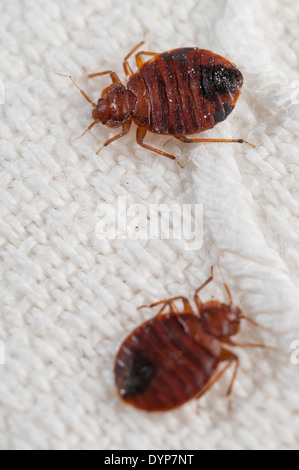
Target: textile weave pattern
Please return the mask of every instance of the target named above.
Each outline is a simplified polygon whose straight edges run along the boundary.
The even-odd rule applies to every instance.
[[[299,366],[291,358],[294,342],[299,340],[298,245],[299,186],[298,145],[299,124],[298,37],[299,3],[288,0],[261,2],[254,0],[183,0],[126,0],[60,0],[2,0],[0,5],[1,37],[0,79],[4,97],[0,109],[0,196],[0,290],[0,338],[5,354],[0,365],[0,448],[12,449],[299,449]],[[116,395],[113,374],[114,358],[123,338],[155,311],[136,307],[181,294],[191,298],[196,288],[207,279],[220,251],[224,275],[235,302],[247,316],[270,328],[271,332],[244,322],[237,341],[270,344],[278,350],[238,349],[240,367],[229,401],[225,396],[232,370],[225,375],[205,396],[165,415],[144,413],[123,404]],[[145,51],[161,52],[178,47],[193,46],[209,49],[235,63],[244,75],[244,85],[236,108],[227,120],[201,135],[210,138],[243,138],[256,145],[255,149],[239,144],[183,144],[167,137],[148,135],[145,142],[174,154],[185,167],[137,146],[134,130],[96,154],[101,145],[118,131],[98,125],[76,142],[72,142],[91,122],[91,107],[69,80],[54,73],[70,74],[95,102],[110,81],[109,76],[88,80],[81,66],[90,73],[113,69],[123,81],[122,59],[146,35]],[[115,205],[121,195],[130,204],[203,204],[204,226],[202,249],[194,251],[184,249],[182,240],[100,240],[96,234],[99,204]],[[227,300],[217,269],[215,279],[203,292],[203,299]]]

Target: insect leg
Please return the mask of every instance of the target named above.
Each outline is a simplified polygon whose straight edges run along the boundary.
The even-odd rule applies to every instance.
[[[212,377],[210,381],[206,384],[198,394],[195,398],[200,398],[203,394],[213,386],[215,382],[217,382],[226,371],[231,365],[235,360],[236,364],[233,374],[227,393],[227,395],[229,395],[232,389],[233,383],[235,379],[237,371],[239,364],[239,360],[237,356],[233,353],[223,348],[220,356],[219,361],[228,361],[228,362],[223,369],[222,369]]]
[[[182,296],[178,296],[173,298],[151,304],[149,307],[151,308],[162,303],[166,303],[170,305],[172,305],[173,302],[177,300],[181,300],[183,301],[183,305],[184,313],[193,313],[193,311],[188,299]]]
[[[141,51],[137,53],[135,57],[137,66],[139,68],[145,63],[144,59],[140,56],[142,55],[146,55],[155,57],[155,56],[159,55],[158,53],[154,53],[145,51]]]
[[[239,360],[237,356],[236,357],[235,362],[236,360],[236,362],[234,370],[230,384],[226,394],[227,396],[231,393],[234,381],[235,380],[239,365]]]
[[[277,349],[274,347],[268,346],[263,344],[245,343],[237,343],[233,341],[229,338],[225,338],[221,340],[222,342],[227,344],[231,346],[245,348],[253,348],[255,347],[264,349],[268,349],[276,351]]]
[[[83,67],[84,70],[87,76],[87,78],[92,78],[104,75],[106,74],[110,74],[111,79],[113,83],[115,83],[122,84],[117,74],[114,72],[110,70],[105,71],[98,73],[87,74],[85,67]]]
[[[181,168],[183,168],[183,167],[178,161],[175,156],[167,153],[161,150],[155,148],[143,143],[147,130],[147,129],[140,127],[137,128],[136,139],[137,143],[141,146],[154,152],[171,159],[176,161]]]
[[[184,313],[189,313],[193,314],[194,313],[191,306],[189,302],[186,298],[182,297],[183,303]]]
[[[234,142],[239,143],[245,143],[254,148],[256,146],[248,142],[243,139],[212,139],[200,138],[190,139],[183,135],[176,135],[175,138],[185,143],[200,143],[198,142],[206,143],[211,142],[234,143]]]
[[[198,295],[198,292],[203,289],[206,285],[212,281],[214,277],[213,270],[214,270],[214,266],[211,266],[211,274],[209,278],[196,290],[194,296],[194,300],[199,311],[201,309],[202,305],[202,303]]]
[[[132,121],[131,119],[129,120],[123,124],[122,128],[122,132],[107,140],[103,145],[96,153],[97,154],[101,151],[103,147],[105,147],[111,143],[112,142],[122,137],[129,132],[131,125]]]
[[[175,311],[171,313],[176,313],[177,309],[173,306],[173,302],[177,300],[181,300],[183,301],[183,305],[184,313],[194,313],[190,304],[187,298],[182,296],[178,296],[173,298],[159,301],[149,305],[150,306],[146,306],[144,305],[137,308],[139,309],[145,307],[153,308],[154,307],[158,305],[164,304],[163,308],[158,312],[158,316],[160,314],[166,305],[167,305],[171,306],[169,307]]]
[[[177,314],[177,310],[174,304],[170,301],[171,302],[166,302],[160,310],[158,311],[157,316],[157,317],[161,316],[166,307],[169,306],[169,313],[175,314],[176,312]]]
[[[156,316],[158,317],[161,316],[166,307],[169,306],[169,312],[172,313],[177,313],[177,309],[176,308],[171,301],[167,301],[161,301],[151,305],[147,306],[148,305],[143,305],[137,308],[137,310],[138,310],[145,307],[150,308],[156,305],[163,303],[163,305],[161,309],[158,312]]]
[[[81,89],[80,88],[70,75],[67,75],[58,73],[56,74],[65,77],[70,78],[73,83],[79,90],[83,96],[88,102],[92,104],[93,107],[96,107],[96,104],[89,98],[85,92]]]
[[[134,47],[127,55],[124,59],[123,62],[123,66],[126,76],[129,76],[133,74],[133,72],[128,62],[128,60],[136,50],[140,47],[146,42],[143,40]]]

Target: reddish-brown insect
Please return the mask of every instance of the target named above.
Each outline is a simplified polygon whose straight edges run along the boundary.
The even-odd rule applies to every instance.
[[[229,303],[227,304],[214,300],[202,303],[198,294],[213,278],[213,266],[210,276],[205,283],[196,290],[194,299],[198,312],[194,313],[188,300],[184,297],[178,297],[154,303],[150,307],[162,304],[161,308],[156,316],[138,327],[125,339],[118,352],[115,363],[115,379],[118,393],[124,401],[138,408],[149,411],[166,411],[178,407],[194,397],[199,397],[205,392],[217,381],[234,361],[235,365],[233,375],[227,393],[231,392],[239,363],[238,356],[225,346],[256,347],[267,348],[262,344],[239,344],[232,341],[230,337],[238,333],[241,319],[246,319],[255,325],[258,324],[242,314],[239,307],[233,306],[230,291],[224,282],[224,286],[229,296]],[[179,299],[183,301],[183,310],[178,312],[173,302]],[[219,363],[224,361],[228,362],[220,371],[216,372]],[[162,313],[168,305],[169,313]]]
[[[136,139],[138,144],[163,156],[176,160],[177,157],[143,143],[147,130],[156,134],[171,135],[177,139],[186,143],[199,142],[247,142],[242,139],[190,139],[185,136],[210,129],[220,122],[226,119],[233,109],[238,98],[243,81],[242,74],[234,65],[224,58],[210,51],[194,47],[174,49],[161,54],[143,51],[135,55],[138,71],[134,74],[128,62],[129,57],[145,42],[143,41],[133,48],[123,61],[123,67],[128,80],[126,87],[122,84],[116,73],[109,70],[88,75],[89,79],[109,73],[113,83],[103,90],[101,97],[96,105],[78,85],[69,77],[94,108],[92,115],[94,120],[82,135],[96,124],[101,123],[112,128],[123,127],[121,132],[105,142],[99,150],[113,141],[127,134],[133,121],[137,124],[137,130]],[[142,56],[154,56],[149,61],[145,62]]]

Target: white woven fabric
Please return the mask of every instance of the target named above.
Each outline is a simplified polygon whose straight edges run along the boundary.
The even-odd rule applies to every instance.
[[[0,365],[0,444],[4,449],[211,449],[298,448],[299,430],[299,365],[291,364],[291,341],[299,339],[298,246],[299,185],[298,148],[298,26],[299,4],[290,0],[265,2],[254,0],[183,0],[126,0],[60,0],[2,0],[0,7],[1,29],[0,79],[5,84],[5,103],[0,105],[1,203],[0,237],[1,249],[1,339],[6,351],[5,365]],[[201,398],[165,415],[144,413],[122,404],[114,393],[113,362],[121,341],[140,323],[155,313],[148,309],[137,311],[136,306],[176,295],[192,296],[195,289],[207,278],[220,250],[224,273],[235,301],[249,317],[272,328],[272,333],[244,324],[238,340],[276,345],[278,352],[253,349],[239,350],[240,368],[229,402],[225,396],[232,370]],[[237,64],[245,78],[244,87],[235,110],[228,119],[204,135],[217,138],[243,138],[257,145],[256,149],[237,144],[179,144],[173,139],[149,136],[146,141],[175,154],[185,167],[182,171],[175,163],[137,146],[134,131],[95,155],[95,151],[115,132],[99,125],[77,142],[70,142],[91,123],[91,108],[69,80],[54,73],[69,73],[95,101],[110,80],[106,77],[88,80],[82,71],[97,72],[112,68],[124,79],[121,60],[147,33],[145,50],[158,52],[182,46],[196,46],[212,50]],[[204,237],[202,249],[194,252],[182,249],[182,243],[165,240],[136,241],[132,240],[102,241],[95,236],[98,203],[114,203],[120,195],[139,203],[201,203],[204,207]],[[202,298],[226,299],[218,273],[215,282],[207,287]]]

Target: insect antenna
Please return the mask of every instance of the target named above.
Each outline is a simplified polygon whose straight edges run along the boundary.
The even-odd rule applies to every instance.
[[[217,262],[217,266],[221,276],[224,287],[228,295],[229,299],[229,305],[232,305],[233,301],[232,302],[232,297],[229,289],[228,286],[225,281],[221,266],[220,265],[220,252],[218,253]]]
[[[274,333],[272,329],[265,326],[259,323],[247,316],[242,313],[241,315],[240,313],[240,319],[244,319],[253,325],[271,333],[271,334],[275,334]]]
[[[102,121],[99,120],[94,120],[96,121],[93,121],[83,133],[79,136],[71,140],[74,141],[84,136],[86,132],[87,132],[96,124]]]
[[[77,84],[70,75],[63,74],[59,73],[56,72],[57,75],[69,78],[72,82],[79,90],[85,99],[90,103],[91,103],[94,108],[96,108],[96,105],[88,96]]]

